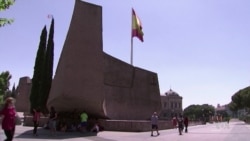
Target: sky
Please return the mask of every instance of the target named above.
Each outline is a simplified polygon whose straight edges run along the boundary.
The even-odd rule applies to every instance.
[[[183,108],[193,104],[209,104],[214,106],[228,104],[231,100],[231,96],[239,90],[250,85],[250,8],[250,0],[156,0],[152,1],[130,0],[86,0],[86,2],[102,6],[103,21],[103,51],[127,63],[130,63],[131,41],[131,9],[133,8],[141,21],[144,34],[144,43],[137,38],[133,38],[133,65],[156,73],[158,74],[159,87],[161,95],[164,95],[170,88],[183,97]],[[14,18],[14,23],[0,28],[0,72],[9,71],[12,76],[11,82],[11,86],[18,85],[19,78],[25,76],[32,78],[36,55],[40,39],[42,29],[45,25],[49,29],[51,21],[47,16],[51,13],[55,20],[55,28],[54,41],[55,45],[54,54],[54,72],[55,72],[69,26],[75,2],[74,0],[16,0],[15,4],[5,11],[0,11],[0,17]]]

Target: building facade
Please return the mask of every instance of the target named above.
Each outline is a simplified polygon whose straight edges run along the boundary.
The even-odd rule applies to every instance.
[[[160,118],[163,119],[171,119],[175,116],[179,116],[183,112],[182,105],[182,97],[176,92],[171,89],[164,94],[166,95],[161,95],[161,101],[162,109],[160,114]]]

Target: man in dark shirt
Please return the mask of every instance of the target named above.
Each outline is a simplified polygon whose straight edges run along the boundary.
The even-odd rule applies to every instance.
[[[183,124],[184,120],[182,115],[180,115],[180,117],[178,119],[178,126],[179,134],[182,135],[183,127],[184,125]]]
[[[188,117],[185,117],[184,120],[185,131],[187,134],[188,130],[188,124],[189,120],[188,122]]]
[[[151,132],[151,136],[153,136],[153,130],[155,129],[157,133],[157,135],[160,135],[158,129],[158,116],[156,112],[155,111],[151,117],[151,126],[152,124]]]

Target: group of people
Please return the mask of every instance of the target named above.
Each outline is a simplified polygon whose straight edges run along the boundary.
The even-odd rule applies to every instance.
[[[176,128],[177,126],[180,135],[182,135],[183,130],[185,129],[186,134],[188,131],[188,127],[189,121],[187,117],[182,118],[184,117],[181,115],[178,117],[173,117],[172,121],[173,123],[173,127]],[[154,112],[151,117],[151,136],[154,136],[153,132],[156,131],[157,135],[160,135],[158,128],[158,122],[159,116],[158,118],[157,112]]]
[[[172,120],[173,126],[173,128],[178,128],[179,130],[180,135],[181,135],[183,130],[185,129],[186,134],[188,131],[188,125],[189,121],[187,117],[182,118],[184,117],[181,115],[178,117],[174,116]]]
[[[51,135],[55,135],[56,133],[56,126],[57,112],[56,112],[54,107],[53,106],[50,108],[49,119],[48,124],[50,131]],[[32,113],[33,115],[33,134],[34,136],[38,136],[37,132],[37,128],[39,125],[39,123],[41,115],[41,111],[40,107],[36,107],[38,108],[34,108],[32,112],[34,113]]]
[[[5,103],[0,111],[0,116],[2,119],[2,128],[4,131],[6,137],[5,141],[12,141],[14,136],[15,130],[16,122],[19,117],[18,116],[14,105],[15,99],[11,97],[8,97],[5,101]],[[48,126],[50,130],[51,135],[56,135],[57,127],[57,123],[58,115],[54,107],[52,107],[54,106],[50,107],[49,115]],[[33,134],[34,136],[38,136],[37,131],[37,129],[39,125],[41,114],[41,108],[39,107],[32,109],[33,119]],[[82,112],[79,117],[80,117],[80,122],[81,122],[79,126],[80,131],[85,132],[87,128],[87,126],[88,116],[86,112]],[[96,122],[91,129],[90,130],[90,131],[97,132],[100,130],[98,125]]]
[[[5,103],[0,112],[0,116],[2,117],[2,128],[4,131],[6,137],[5,141],[12,141],[14,136],[15,131],[16,121],[17,121],[19,117],[18,116],[14,105],[15,99],[11,97],[8,97],[5,101]],[[33,134],[36,135],[37,135],[37,129],[40,116],[40,112],[39,109],[34,109],[34,114],[33,119],[34,125]]]
[[[15,109],[14,102],[14,98],[8,97],[10,98],[7,98],[4,106],[0,112],[0,116],[3,116],[2,123],[2,129],[3,129],[6,136],[7,137],[5,141],[12,141],[14,136],[16,121],[17,113]],[[51,107],[50,109],[48,125],[52,135],[56,135],[56,124],[58,116],[58,115],[54,107]],[[183,118],[180,114],[180,117],[174,117],[173,120],[173,124],[174,128],[178,127],[179,131],[180,136],[185,126],[185,132],[188,132],[188,119],[187,117]],[[33,126],[34,124],[33,135],[37,137],[37,127],[39,126],[39,122],[41,114],[41,110],[39,107],[33,109]],[[151,136],[153,136],[153,131],[156,131],[158,136],[160,134],[158,130],[158,121],[159,117],[155,111],[151,117],[151,126],[152,124],[151,131]],[[85,132],[87,127],[88,116],[86,112],[82,112],[80,115],[80,121],[81,119],[80,127],[80,131]],[[95,123],[91,129],[89,130],[97,132],[99,131],[99,127],[97,123]]]
[[[79,130],[81,132],[87,132],[88,118],[88,114],[84,111],[79,115],[80,123],[78,124],[68,124],[67,118],[63,117],[59,117],[58,114],[53,106],[50,108],[49,119],[47,125],[47,126],[50,130],[51,131],[51,135],[56,135],[56,130],[64,132],[69,131],[75,131]],[[36,117],[35,119],[36,112],[34,112],[34,126],[34,130],[33,134],[36,134],[36,130],[37,124],[35,124],[36,123],[38,122],[35,121]],[[94,130],[98,132],[100,130]]]
[[[177,121],[177,125],[174,125],[175,127],[178,126],[178,130],[180,135],[182,135],[183,130],[185,129],[186,134],[188,131],[188,118],[186,117],[183,118],[183,116],[181,114],[179,118],[175,118]]]

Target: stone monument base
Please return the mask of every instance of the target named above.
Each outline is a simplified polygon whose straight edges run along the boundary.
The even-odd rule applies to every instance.
[[[98,121],[100,125],[105,129],[102,130],[109,131],[115,131],[132,132],[144,132],[151,131],[151,121],[147,120],[113,120],[99,119]],[[158,129],[160,130],[164,130],[174,128],[171,120],[161,120],[159,121],[158,122]],[[33,126],[33,120],[32,122],[33,117],[31,116],[25,116],[24,119],[23,126]],[[43,127],[47,122],[48,121],[48,117],[42,117],[40,121],[39,127]],[[199,121],[190,121],[189,124],[189,126],[201,125],[201,122]]]
[[[147,120],[99,120],[100,125],[102,125],[103,126],[105,131],[119,131],[136,132],[142,132],[151,131],[151,121]],[[158,121],[158,129],[160,130],[169,129],[173,128],[172,123],[171,121],[165,121],[161,120],[163,121]]]

